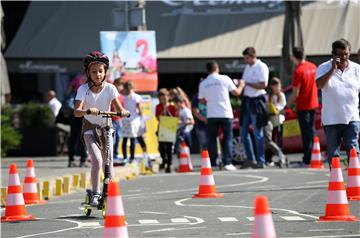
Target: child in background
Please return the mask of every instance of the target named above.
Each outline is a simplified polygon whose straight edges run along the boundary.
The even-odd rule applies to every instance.
[[[156,117],[160,123],[160,116],[165,116],[176,117],[177,115],[177,111],[174,105],[169,104],[169,93],[167,89],[163,88],[159,90],[158,96],[159,100],[159,104],[156,107]],[[171,142],[163,142],[159,141],[159,150],[162,160],[162,164],[160,165],[160,169],[165,169],[166,174],[171,172],[172,158],[172,149],[173,143]]]
[[[112,121],[114,132],[114,140],[113,147],[114,145],[113,152],[113,161],[114,165],[119,164],[121,164],[121,160],[118,158],[118,154],[119,144],[121,137],[121,122],[120,117],[116,116],[114,116],[113,118],[112,116]],[[121,78],[116,78],[113,83],[117,90],[119,94],[118,99],[122,106],[124,106],[124,98],[122,94],[123,92],[123,83],[121,82]],[[111,107],[111,111],[114,111],[114,106],[112,103]]]
[[[278,78],[274,77],[270,80],[269,84],[268,93],[268,99],[269,105],[272,104],[275,108],[276,110],[271,113],[272,123],[274,128],[275,140],[280,147],[281,149],[282,147],[283,125],[283,124],[285,120],[285,116],[279,112],[285,108],[287,101],[286,103],[286,98],[283,92],[282,91],[281,82]]]
[[[135,141],[139,134],[139,131],[141,124],[142,111],[140,105],[141,99],[142,99],[140,95],[134,92],[134,84],[130,81],[124,82],[124,105],[130,113],[130,118],[122,118],[122,134],[123,138],[122,145],[122,149],[124,161],[126,164],[127,162],[131,163],[134,161],[135,155]],[[130,138],[130,159],[128,162],[127,155],[127,142]]]
[[[145,168],[149,170],[152,170],[152,162],[150,157],[147,152],[147,147],[145,142],[144,135],[145,135],[147,130],[146,127],[146,121],[142,118],[141,117],[141,122],[138,134],[137,141],[140,145],[143,151],[143,157],[145,164]]]
[[[282,134],[280,130],[280,127],[282,132],[282,125],[285,120],[285,116],[279,113],[286,105],[286,99],[284,95],[281,90],[281,83],[279,79],[274,77],[270,80],[269,85],[267,98],[268,106],[269,120],[264,132],[265,136],[265,141],[266,145],[271,151],[274,154],[278,157],[278,167],[284,167],[287,163],[287,159],[285,155],[284,155],[280,146],[274,142],[273,137],[273,131],[277,132],[277,134],[281,136],[277,141],[279,142],[282,140]],[[272,155],[267,157],[267,162],[269,166],[274,164],[271,159]]]
[[[174,104],[177,109],[179,117],[179,125],[177,134],[178,136],[176,142],[176,149],[175,151],[180,153],[180,143],[184,141],[189,148],[192,145],[191,132],[195,123],[194,120],[193,116],[191,111],[186,105],[185,99],[181,96],[175,96],[173,99]]]

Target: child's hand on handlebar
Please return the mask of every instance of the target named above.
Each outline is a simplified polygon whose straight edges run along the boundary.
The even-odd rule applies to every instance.
[[[120,113],[120,116],[123,117],[130,117],[130,112],[126,110],[122,110]]]
[[[88,114],[95,115],[99,115],[99,110],[96,108],[90,108],[85,112]]]

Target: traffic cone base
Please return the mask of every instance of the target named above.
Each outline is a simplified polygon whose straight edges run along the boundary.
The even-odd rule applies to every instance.
[[[30,215],[19,215],[15,216],[10,216],[12,217],[2,216],[1,218],[1,222],[8,222],[23,221],[32,220],[36,220],[34,216]]]
[[[220,198],[224,197],[224,194],[220,193],[210,193],[208,194],[199,194],[193,195],[192,199],[193,198]]]
[[[348,200],[350,200],[355,201],[355,200],[359,201],[360,199],[360,165],[358,157],[357,152],[353,147],[350,151],[350,161],[348,171],[348,176],[347,181],[346,192]]]

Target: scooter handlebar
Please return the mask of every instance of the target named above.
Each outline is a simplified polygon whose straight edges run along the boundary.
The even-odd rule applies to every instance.
[[[104,111],[99,111],[98,115],[113,116],[127,117],[128,119],[131,116],[130,113],[127,113],[123,114],[122,112],[118,112]],[[87,115],[91,114],[91,112],[89,108],[86,112],[86,114],[89,114]]]

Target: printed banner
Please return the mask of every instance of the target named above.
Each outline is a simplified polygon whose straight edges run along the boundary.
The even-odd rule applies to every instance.
[[[158,135],[159,141],[164,142],[175,142],[177,129],[178,123],[178,118],[176,117],[160,116],[159,134]]]
[[[156,52],[155,35],[155,31],[132,31],[128,32],[108,31],[101,31],[100,35],[101,51],[109,57],[110,65],[107,75],[107,79],[110,83],[115,79],[120,77],[125,82],[129,80],[133,81],[136,92],[152,92],[157,90],[158,78],[158,72]]]
[[[297,119],[292,120],[286,121],[284,122],[283,131],[283,136],[284,138],[289,137],[297,136],[301,135],[301,133],[299,123]]]

